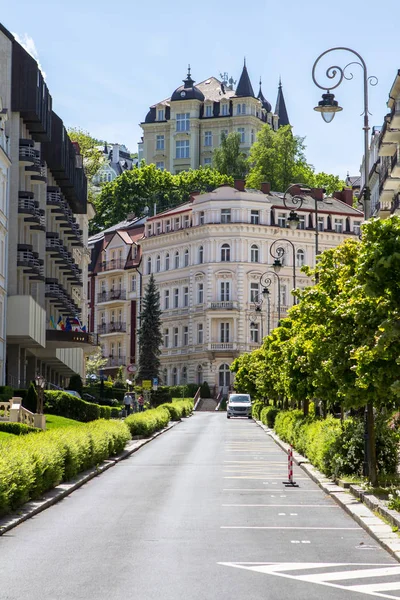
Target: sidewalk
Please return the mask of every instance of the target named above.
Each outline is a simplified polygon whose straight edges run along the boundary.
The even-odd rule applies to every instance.
[[[400,562],[400,536],[393,529],[400,529],[400,514],[396,511],[387,508],[385,503],[356,485],[350,485],[346,488],[337,484],[313,467],[307,459],[293,450],[293,457],[295,464],[308,474],[313,481],[318,484],[320,488],[328,494],[362,527],[378,542]],[[289,445],[281,440],[272,429],[267,428],[260,420],[255,422],[287,453]],[[377,512],[382,518],[377,517]],[[384,521],[389,521],[389,525]]]
[[[134,439],[127,444],[124,450],[120,455],[110,458],[99,465],[81,473],[68,482],[59,485],[44,494],[42,498],[38,500],[28,502],[15,512],[0,519],[0,536],[32,517],[58,502],[89,481],[117,464],[122,460],[128,457],[145,445],[180,423],[182,421],[171,421],[167,427],[148,438]]]

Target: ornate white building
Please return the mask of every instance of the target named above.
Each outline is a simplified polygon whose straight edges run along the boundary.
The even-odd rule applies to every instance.
[[[160,292],[162,315],[163,348],[161,357],[163,382],[169,384],[206,381],[217,390],[227,391],[232,382],[229,366],[234,358],[259,346],[263,335],[277,325],[279,307],[282,319],[293,302],[293,259],[295,264],[296,288],[303,288],[311,284],[310,279],[300,272],[301,265],[315,265],[315,201],[318,207],[319,252],[336,246],[346,239],[359,233],[363,214],[352,207],[352,190],[345,190],[334,198],[324,198],[321,190],[313,190],[313,197],[306,197],[300,215],[300,227],[294,231],[288,227],[289,210],[283,206],[282,194],[269,191],[269,184],[263,184],[262,191],[244,189],[244,182],[237,181],[234,188],[224,185],[210,193],[194,195],[188,203],[148,218],[142,243],[143,287],[152,272]],[[273,254],[283,254],[284,265],[279,273],[280,295],[278,300],[278,280],[273,274],[268,303],[264,301],[259,314],[254,317],[254,302],[260,301],[260,277],[267,271],[272,272]]]

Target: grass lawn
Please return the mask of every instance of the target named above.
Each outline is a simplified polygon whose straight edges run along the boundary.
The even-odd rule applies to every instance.
[[[4,441],[8,441],[11,438],[15,437],[15,435],[10,433],[0,431],[0,442]]]
[[[54,429],[58,428],[75,426],[79,426],[83,424],[81,422],[59,416],[47,414],[46,417],[46,430]]]

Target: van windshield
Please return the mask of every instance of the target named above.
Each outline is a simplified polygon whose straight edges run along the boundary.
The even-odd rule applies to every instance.
[[[248,396],[244,395],[234,395],[236,396],[231,396],[229,400],[231,402],[250,402],[250,398]]]

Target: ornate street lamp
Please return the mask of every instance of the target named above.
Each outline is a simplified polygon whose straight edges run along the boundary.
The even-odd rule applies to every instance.
[[[270,275],[274,276],[277,280],[278,288],[278,326],[280,325],[281,315],[281,280],[279,276],[276,271],[267,271],[260,276],[260,283],[262,290],[262,294],[265,299],[269,292],[269,288],[272,284],[272,280]]]
[[[44,377],[39,373],[35,376],[35,382],[37,393],[37,404],[36,413],[39,414],[43,414],[44,410],[44,390],[46,385],[46,381]]]
[[[312,78],[315,85],[319,88],[327,91],[322,95],[322,99],[314,109],[321,114],[324,121],[328,123],[332,121],[336,113],[342,110],[331,91],[339,86],[343,81],[343,79],[349,80],[353,79],[353,75],[350,71],[347,75],[346,70],[352,65],[362,66],[363,72],[364,112],[363,110],[364,122],[364,209],[366,219],[370,218],[370,203],[369,172],[369,121],[368,98],[368,84],[375,86],[379,80],[374,76],[368,76],[367,67],[363,58],[355,51],[346,47],[333,47],[320,54],[314,63],[312,70]],[[335,51],[343,51],[348,52],[356,56],[359,60],[348,63],[345,67],[331,66],[326,70],[326,76],[328,80],[328,85],[323,86],[318,83],[315,76],[316,67],[323,56]],[[333,85],[329,85],[331,81]]]
[[[280,242],[289,244],[292,248],[293,268],[292,274],[293,280],[293,290],[296,290],[296,253],[294,244],[290,240],[283,238],[273,241],[270,247],[270,253],[274,261],[272,266],[275,274],[278,274],[283,266],[283,262],[286,251],[284,247],[280,246],[275,249],[275,245]],[[296,304],[296,297],[294,297],[293,303]]]

